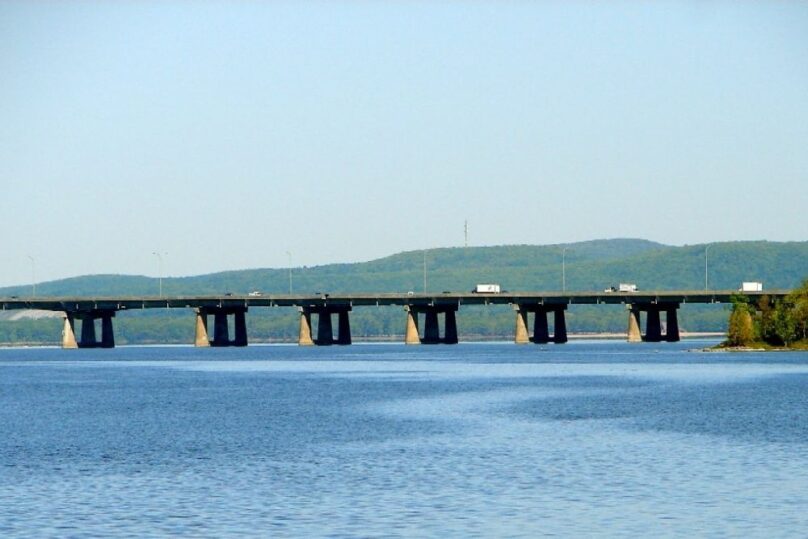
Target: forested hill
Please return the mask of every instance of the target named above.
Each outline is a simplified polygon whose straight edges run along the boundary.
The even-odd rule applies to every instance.
[[[508,290],[557,290],[561,288],[562,252],[566,249],[566,290],[599,290],[618,282],[634,282],[642,289],[704,289],[706,251],[709,288],[736,289],[741,281],[763,281],[766,288],[792,288],[808,276],[808,242],[769,242],[763,241],[729,242],[676,247],[638,239],[613,239],[544,246],[520,245],[509,246],[445,248],[405,252],[367,262],[292,268],[292,284],[294,292],[383,292],[423,290],[425,254],[428,291],[469,291],[476,283],[493,282]],[[162,280],[165,295],[185,295],[232,292],[241,293],[258,290],[268,293],[287,293],[289,289],[289,268],[240,270],[189,277],[169,277]],[[157,293],[158,280],[152,277],[121,275],[90,275],[37,284],[37,295],[136,295]],[[0,295],[28,295],[30,286],[0,288]]]

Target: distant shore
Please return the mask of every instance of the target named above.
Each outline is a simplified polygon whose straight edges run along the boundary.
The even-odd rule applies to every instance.
[[[792,352],[799,351],[803,352],[808,351],[808,342],[802,341],[788,346],[775,346],[764,343],[753,343],[747,346],[728,346],[721,343],[715,346],[704,349],[707,352]]]

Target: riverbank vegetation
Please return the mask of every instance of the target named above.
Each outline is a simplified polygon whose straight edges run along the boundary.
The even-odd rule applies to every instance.
[[[727,339],[720,347],[727,348],[797,349],[808,350],[808,278],[802,285],[780,301],[774,301],[768,296],[761,297],[757,305],[751,304],[749,298],[741,294],[732,297],[732,306],[728,324]]]

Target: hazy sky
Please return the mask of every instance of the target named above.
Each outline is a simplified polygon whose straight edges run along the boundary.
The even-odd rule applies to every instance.
[[[90,273],[158,274],[156,251],[163,252],[165,274],[188,275],[228,269],[287,266],[289,250],[295,265],[366,260],[400,251],[463,244],[463,222],[468,219],[470,245],[555,243],[609,237],[639,237],[675,244],[744,239],[808,240],[808,2],[673,2],[493,1],[217,2],[185,1],[46,2],[0,1],[0,286],[30,283],[33,256],[37,281]]]

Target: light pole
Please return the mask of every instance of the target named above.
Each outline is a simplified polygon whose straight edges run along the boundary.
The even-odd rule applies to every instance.
[[[425,294],[427,291],[427,275],[426,256],[427,252],[425,249],[423,252],[423,290]]]
[[[32,287],[32,297],[36,297],[36,289],[35,266],[35,260],[32,256],[28,255],[27,256],[31,263],[31,271],[32,279],[31,277]]]
[[[708,250],[710,246],[709,244],[705,246],[704,253],[704,261],[705,265],[704,274],[704,281],[705,291],[709,290],[708,289]]]
[[[562,250],[562,292],[565,292],[566,288],[565,262],[566,251],[570,248],[564,247]]]
[[[288,271],[289,283],[289,292],[290,296],[293,292],[292,271],[292,254],[290,251],[286,251],[286,253],[288,257],[288,263],[289,267]]]
[[[161,253],[156,251],[151,254],[157,256],[158,260],[158,271],[159,293],[159,297],[162,298],[163,296],[163,287],[162,283],[163,277],[163,260],[162,255],[168,253]]]

